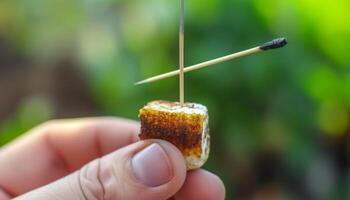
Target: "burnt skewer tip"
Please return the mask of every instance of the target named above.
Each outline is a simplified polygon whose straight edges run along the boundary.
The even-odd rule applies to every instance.
[[[284,46],[287,44],[287,39],[283,37],[284,38],[278,38],[264,44],[259,47],[260,49],[265,51],[266,50],[274,49],[283,47]]]

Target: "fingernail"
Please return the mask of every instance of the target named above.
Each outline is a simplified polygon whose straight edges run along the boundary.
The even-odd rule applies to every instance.
[[[142,182],[148,186],[153,187],[165,184],[165,183],[169,182],[172,177],[172,168],[167,154],[162,147],[158,143],[154,143],[136,154],[132,159],[132,165],[133,171],[137,179],[138,179]]]

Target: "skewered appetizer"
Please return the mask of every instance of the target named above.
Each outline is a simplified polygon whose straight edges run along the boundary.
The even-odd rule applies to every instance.
[[[210,146],[209,126],[208,123],[209,121],[207,108],[201,104],[193,103],[186,103],[181,106],[179,102],[159,101],[152,101],[139,110],[139,116],[141,123],[141,131],[139,135],[141,139],[162,139],[168,141],[173,144],[182,152],[189,170],[200,168],[205,163],[208,158]]]

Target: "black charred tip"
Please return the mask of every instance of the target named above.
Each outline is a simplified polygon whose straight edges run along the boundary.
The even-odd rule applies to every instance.
[[[287,39],[283,37],[284,38],[278,38],[264,44],[260,46],[260,49],[265,51],[266,50],[274,49],[283,47],[284,46],[287,44]]]

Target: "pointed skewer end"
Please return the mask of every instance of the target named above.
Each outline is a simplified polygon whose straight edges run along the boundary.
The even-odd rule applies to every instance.
[[[134,84],[135,86],[140,85],[146,83],[146,81],[144,79],[143,81],[135,82]]]

